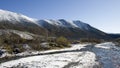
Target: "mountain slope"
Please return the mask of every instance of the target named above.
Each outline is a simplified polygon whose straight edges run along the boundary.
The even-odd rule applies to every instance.
[[[8,21],[14,24],[14,23],[21,22],[19,23],[28,22],[35,23],[35,20],[24,15],[17,13],[12,12],[5,10],[0,10],[0,21]]]
[[[48,20],[47,19],[43,20],[39,20],[33,19],[21,14],[8,11],[4,10],[0,10],[0,29],[12,29],[16,30],[25,31],[37,34],[47,36],[45,35],[53,36],[57,37],[62,36],[66,37],[70,39],[74,39],[87,38],[91,38],[106,39],[111,39],[112,37],[106,33],[99,30],[93,27],[88,24],[82,22],[78,20],[74,21],[68,21],[63,19],[55,20],[50,20],[52,19]]]
[[[116,39],[120,38],[120,34],[107,34],[110,36],[115,39]]]
[[[36,36],[34,34],[26,32],[24,32],[16,30],[11,30],[9,29],[5,30],[1,30],[0,28],[0,39],[2,35],[3,38],[3,36],[7,37],[8,36],[12,36],[10,37],[14,36],[15,38],[16,35],[20,37],[21,38],[29,40],[33,39],[33,36]]]
[[[46,33],[44,32],[45,30],[37,25],[36,20],[33,19],[28,17],[21,14],[16,13],[4,10],[0,10],[0,29],[13,29],[18,30],[31,32],[37,34],[42,34]]]
[[[83,38],[94,38],[105,39],[109,39],[112,37],[107,36],[107,33],[105,33],[93,27],[88,24],[84,23],[80,21],[69,21],[62,19],[58,20],[39,20],[38,22],[39,26],[41,26],[46,29],[51,33],[55,34],[57,36],[64,36],[68,38],[72,38],[76,39]]]

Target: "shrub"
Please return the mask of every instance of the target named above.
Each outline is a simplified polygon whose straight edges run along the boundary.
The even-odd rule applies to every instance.
[[[3,41],[0,37],[0,47],[3,43]]]
[[[88,39],[81,39],[80,42],[83,43],[101,43],[102,41],[98,39],[90,39],[86,38]]]
[[[8,51],[7,52],[12,54],[13,50],[12,46],[10,45],[4,45],[4,49]]]
[[[115,45],[120,47],[120,38],[116,39],[113,41],[117,44]]]
[[[27,44],[34,50],[37,50],[38,51],[43,49],[41,47],[40,44],[31,43],[29,43],[31,44]]]
[[[56,40],[56,42],[58,45],[69,46],[69,41],[64,37],[58,37]]]

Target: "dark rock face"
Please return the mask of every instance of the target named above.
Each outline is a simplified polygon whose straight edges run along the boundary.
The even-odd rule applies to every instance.
[[[4,52],[1,50],[0,51],[0,55],[1,57]]]
[[[13,51],[14,54],[17,54],[21,52],[19,48],[15,48]]]

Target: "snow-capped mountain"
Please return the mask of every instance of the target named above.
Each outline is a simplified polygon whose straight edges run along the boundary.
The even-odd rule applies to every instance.
[[[60,27],[58,26],[63,27],[68,27],[75,28],[79,28],[83,30],[89,30],[90,29],[90,25],[82,22],[78,20],[76,21],[68,21],[63,19],[55,20],[49,19],[51,20],[46,19],[45,20],[41,20],[37,23],[40,23],[38,24],[44,26],[45,22],[46,23],[50,24],[56,26]]]
[[[70,21],[62,19],[56,20],[49,19],[39,20],[31,18],[21,14],[5,10],[1,10],[0,8],[0,29],[12,29],[17,30],[26,31],[37,34],[43,35],[45,36],[47,32],[49,36],[64,36],[68,38],[76,38],[74,39],[78,38],[76,39],[83,38],[94,38],[107,39],[112,37],[108,36],[108,34],[97,29],[93,27],[88,24],[82,22],[78,20],[74,21]]]
[[[26,16],[19,13],[11,12],[12,11],[2,10],[0,8],[0,29],[13,29],[18,30],[31,32],[37,34],[42,34],[42,31],[44,34],[44,29],[38,26],[36,22],[36,19],[31,18]]]
[[[0,9],[0,21],[8,21],[13,23],[20,22],[20,23],[25,22],[34,22],[35,24],[35,20],[24,15],[17,13],[5,10]]]
[[[62,19],[57,20],[53,20],[49,19],[51,20],[46,19],[44,20],[40,20],[36,23],[40,24],[38,25],[41,26],[46,29],[51,33],[55,33],[53,34],[57,36],[62,36],[60,35],[70,38],[78,38],[76,39],[83,38],[87,38],[85,37],[94,38],[109,38],[111,37],[107,36],[107,34],[93,27],[88,24],[82,22],[78,20],[74,21],[69,21]]]

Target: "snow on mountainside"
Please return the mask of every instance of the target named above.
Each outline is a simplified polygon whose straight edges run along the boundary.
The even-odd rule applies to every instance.
[[[74,21],[69,21],[62,19],[57,20],[47,19],[39,20],[31,18],[21,14],[9,11],[0,9],[0,22],[4,21],[2,22],[7,21],[14,24],[14,23],[18,23],[18,22],[23,24],[27,22],[27,23],[31,24],[30,23],[37,25],[39,25],[39,27],[44,25],[46,22],[48,26],[49,23],[50,24],[54,26],[57,26],[69,28],[78,28],[82,30],[88,30],[92,29],[90,25],[86,23],[84,23],[78,20]]]
[[[55,34],[51,34],[57,36],[62,36],[73,39],[73,38],[76,39],[85,38],[89,37],[90,38],[105,39],[111,39],[111,37],[107,35],[108,34],[104,32],[93,27],[88,24],[82,22],[78,20],[74,21],[70,21],[62,19],[56,20],[46,19],[41,20],[37,21],[38,25],[48,30],[48,32],[53,33]]]
[[[89,25],[78,20],[77,21],[73,21],[74,24],[79,28],[87,30],[91,29],[90,25]]]
[[[75,39],[84,38],[88,38],[86,37],[92,38],[107,39],[111,39],[110,35],[109,37],[108,34],[97,29],[91,26],[90,25],[77,20],[75,21],[70,21],[62,19],[56,20],[47,19],[39,20],[27,17],[27,16],[17,13],[16,13],[9,11],[4,10],[0,10],[0,29],[11,29],[23,31],[27,31],[35,34],[45,35],[46,31],[49,33],[49,36],[57,36],[55,37],[63,36],[67,38]]]
[[[56,20],[48,19],[50,20],[46,19],[45,19],[43,20],[39,20],[38,22],[40,26],[41,24],[41,26],[45,23],[50,24],[54,26],[68,27],[75,28],[79,28],[83,30],[89,30],[90,29],[90,25],[87,24],[77,20],[78,21],[69,21],[62,19]]]
[[[21,22],[35,22],[33,23],[37,22],[33,19],[21,14],[12,12],[10,11],[0,9],[0,21],[8,21],[14,23],[19,22],[23,23]]]
[[[87,30],[91,29],[91,26],[87,24],[77,20],[78,21],[68,21],[63,19],[55,20],[50,19],[48,20],[49,19],[39,20],[35,19],[27,17],[27,16],[17,13],[5,10],[0,9],[0,21],[7,21],[13,23],[13,24],[18,22],[21,23],[25,23],[25,22],[37,24],[37,25],[42,26],[46,23],[48,24],[46,25],[50,24],[54,26],[57,26],[69,28],[80,28],[82,30]]]
[[[70,27],[75,28],[79,28],[85,30],[87,30],[91,27],[89,25],[80,21],[68,21],[63,19],[55,20],[50,19],[50,20],[47,19],[43,20],[39,20],[39,21],[35,19],[27,17],[27,16],[17,13],[5,10],[0,9],[0,21],[8,21],[14,24],[15,23],[20,22],[18,23],[31,22],[29,23],[34,23],[40,26],[43,26],[44,23],[50,24],[56,26],[68,27],[66,28]]]
[[[13,33],[21,37],[21,38],[30,40],[34,38],[31,36],[34,36],[34,34],[25,32],[20,31],[16,30],[2,30],[1,28],[0,32],[0,36],[3,35],[9,34],[9,35]]]

